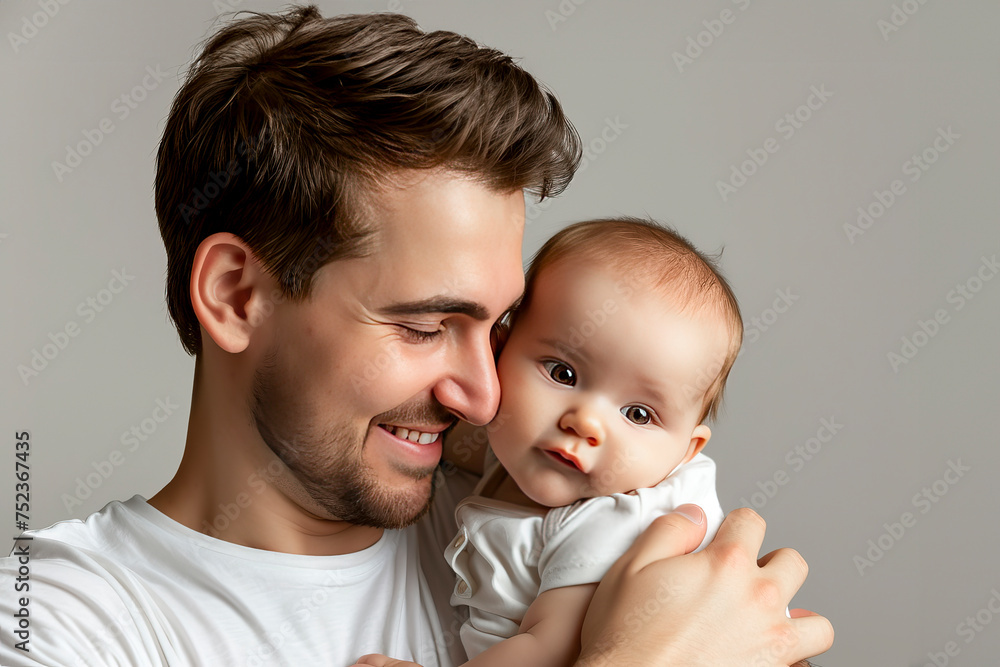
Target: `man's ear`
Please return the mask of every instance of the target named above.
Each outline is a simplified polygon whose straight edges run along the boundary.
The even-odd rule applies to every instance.
[[[190,295],[194,311],[203,329],[223,351],[233,353],[243,352],[248,346],[255,328],[265,317],[266,301],[273,288],[273,280],[243,240],[233,234],[224,232],[211,235],[202,241],[196,252],[191,270]]]
[[[693,429],[688,449],[682,462],[687,463],[703,449],[711,437],[711,432],[709,427],[704,424],[700,424]]]

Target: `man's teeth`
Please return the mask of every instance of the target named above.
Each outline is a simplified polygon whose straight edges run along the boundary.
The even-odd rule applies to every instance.
[[[436,441],[441,433],[429,433],[406,429],[407,428],[386,425],[386,429],[401,439],[405,439],[418,444],[430,444]]]

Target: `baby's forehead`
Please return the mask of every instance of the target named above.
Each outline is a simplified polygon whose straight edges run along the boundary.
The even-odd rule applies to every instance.
[[[562,258],[539,272],[524,301],[524,307],[544,309],[549,314],[562,314],[562,319],[577,322],[583,327],[596,321],[602,321],[626,311],[632,315],[635,327],[615,330],[622,343],[628,343],[629,339],[641,337],[644,314],[651,321],[660,321],[663,316],[670,315],[673,321],[690,325],[702,331],[718,331],[720,336],[711,336],[723,357],[728,351],[727,316],[722,306],[682,276],[666,280],[660,276],[635,268],[603,262],[594,262],[582,257]],[[650,345],[647,354],[662,354],[660,345]],[[540,318],[525,318],[530,322]]]
[[[573,292],[562,296],[581,297],[556,299],[556,305],[567,307],[586,307],[589,295],[595,300],[605,298],[611,293],[616,300],[627,301],[634,306],[651,310],[677,312],[693,319],[712,318],[724,321],[722,308],[714,307],[715,298],[696,277],[682,272],[666,273],[639,263],[628,264],[627,260],[610,261],[605,257],[593,258],[582,253],[561,258],[541,269],[527,289],[524,302],[529,305],[535,292],[544,291],[559,296],[559,292]]]

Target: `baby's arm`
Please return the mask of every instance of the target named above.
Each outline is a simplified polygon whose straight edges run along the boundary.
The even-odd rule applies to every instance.
[[[580,632],[592,597],[597,587],[595,583],[550,589],[539,595],[529,607],[519,629],[519,634],[498,643],[468,662],[467,667],[508,667],[513,664],[522,667],[549,667],[572,666],[580,654]]]

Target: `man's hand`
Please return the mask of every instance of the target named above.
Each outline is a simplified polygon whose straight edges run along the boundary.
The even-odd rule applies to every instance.
[[[791,618],[786,617],[786,607],[807,576],[807,563],[792,549],[779,549],[757,560],[766,529],[763,519],[750,509],[737,509],[726,518],[714,540],[702,552],[691,554],[705,535],[704,513],[694,505],[679,507],[697,518],[693,521],[676,512],[657,519],[612,567],[596,591],[583,626],[580,667],[596,667],[641,664],[700,666],[741,665],[784,667],[827,650],[833,643],[833,629],[828,619],[803,609],[790,610]]]
[[[353,667],[421,667],[418,663],[393,659],[380,654],[369,654],[359,658]]]

